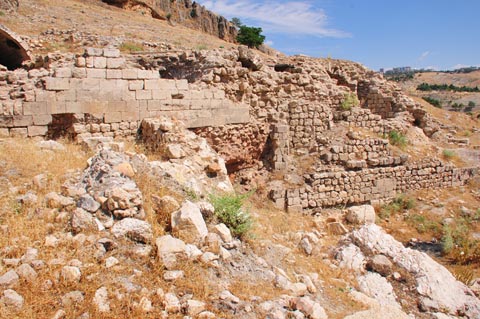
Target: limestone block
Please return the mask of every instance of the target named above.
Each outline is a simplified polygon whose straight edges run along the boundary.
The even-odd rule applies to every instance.
[[[126,62],[124,58],[108,58],[106,62],[106,67],[109,69],[120,69],[124,67]]]
[[[78,113],[98,114],[103,114],[107,108],[107,106],[109,102],[105,101],[86,101],[82,102],[78,102],[81,104],[81,112]]]
[[[87,77],[87,73],[86,68],[82,67],[77,67],[73,69],[72,73],[72,77],[75,78],[85,78]]]
[[[176,86],[176,82],[175,80],[165,79],[159,79],[157,80],[146,80],[145,83],[145,87],[146,89],[169,90],[177,90]]]
[[[123,69],[122,72],[122,78],[125,79],[129,79],[127,80],[134,79],[138,79],[138,70],[136,69]]]
[[[47,114],[45,115],[33,115],[33,124],[36,125],[47,125],[51,123],[52,121],[52,116]]]
[[[50,77],[45,79],[45,86],[47,90],[53,91],[57,91],[68,90],[70,87],[70,83],[68,78],[54,78]]]
[[[99,57],[103,55],[103,49],[99,48],[88,48],[85,50],[85,54],[88,56],[93,57]]]
[[[159,79],[160,77],[160,75],[158,71],[154,70],[138,70],[138,78],[141,79]]]
[[[376,217],[374,208],[370,205],[362,205],[358,206],[353,206],[349,208],[348,209],[346,217],[347,221],[354,224],[375,223],[375,217]]]
[[[109,79],[121,79],[123,78],[123,74],[122,70],[118,69],[107,69],[106,74],[106,78]]]
[[[155,100],[166,100],[171,98],[170,92],[165,90],[152,89],[152,98]]]
[[[103,51],[103,56],[109,58],[116,58],[120,57],[120,50],[119,50],[115,48],[104,48]]]
[[[71,78],[72,76],[72,70],[73,69],[69,68],[64,67],[66,68],[61,68],[55,69],[54,73],[54,77],[61,78]]]
[[[136,93],[136,100],[151,100],[152,98],[152,91],[150,90],[137,90]]]
[[[87,69],[87,78],[94,79],[105,79],[106,77],[106,71],[107,70],[98,68],[99,69]]]
[[[23,138],[28,136],[28,133],[27,128],[11,128],[9,132],[11,138],[12,137],[18,137]]]
[[[64,91],[60,91],[55,94],[56,100],[61,102],[72,101],[76,101],[76,90],[72,89],[71,89]]]
[[[131,112],[138,112],[139,110],[141,101],[129,101],[125,102],[124,108],[120,111]]]
[[[13,117],[13,126],[18,127],[25,127],[33,124],[33,119],[32,115],[25,115],[27,116],[20,115],[16,115],[14,116]]]
[[[65,102],[65,113],[83,113],[83,103],[79,102]]]
[[[26,102],[24,103],[23,104],[23,113],[24,115],[43,114],[48,114],[47,109],[47,103],[45,102]]]
[[[86,57],[85,60],[85,64],[87,68],[93,68],[94,66],[94,57]]]
[[[61,114],[66,113],[66,104],[67,102],[56,101],[52,101],[47,104],[47,113],[52,114]]]
[[[129,90],[134,90],[132,91],[139,90],[143,90],[144,88],[144,81],[142,80],[134,80],[132,81],[128,81],[128,84]]]
[[[177,233],[179,238],[183,239],[186,243],[195,243],[202,242],[207,235],[208,231],[205,222],[198,206],[191,202],[187,201],[181,208],[178,212],[172,214],[171,219],[172,230]]]
[[[176,80],[176,88],[179,90],[189,90],[188,81],[185,79],[181,79],[183,80]]]
[[[122,120],[122,113],[120,112],[107,112],[109,113],[105,113],[104,118],[104,122],[106,123],[110,123],[121,122]]]
[[[28,135],[29,137],[38,136],[45,136],[48,130],[48,126],[29,126],[28,129]]]
[[[10,135],[9,133],[9,129],[7,128],[0,128],[0,138],[2,138],[9,137]]]
[[[86,66],[86,61],[85,57],[81,56],[77,57],[76,56],[75,65],[76,67],[83,68]]]

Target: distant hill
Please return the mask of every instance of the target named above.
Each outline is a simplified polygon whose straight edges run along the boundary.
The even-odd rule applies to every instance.
[[[403,81],[398,82],[401,87],[411,95],[439,102],[441,107],[447,109],[468,112],[474,112],[480,110],[480,92],[460,92],[462,87],[471,88],[480,87],[480,70],[463,73],[459,72],[417,72],[413,74],[413,78]],[[436,90],[424,91],[417,89],[424,83],[431,86],[434,85],[441,86],[445,85],[454,87],[456,89],[450,90]]]

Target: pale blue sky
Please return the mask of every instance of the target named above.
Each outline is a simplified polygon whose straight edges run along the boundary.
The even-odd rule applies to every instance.
[[[202,0],[196,1],[226,18],[238,17],[246,25],[262,27],[268,43],[276,49],[290,55],[297,54],[306,54],[311,56],[339,58],[359,62],[374,70],[403,66],[421,68],[450,69],[465,66],[480,66],[480,0],[322,0],[318,1],[286,0],[269,1],[261,0]]]

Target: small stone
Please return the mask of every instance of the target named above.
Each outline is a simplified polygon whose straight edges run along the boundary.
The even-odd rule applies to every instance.
[[[164,302],[163,300],[164,306],[166,311],[171,314],[180,312],[181,308],[180,302],[176,295],[172,293],[166,293],[164,297]]]
[[[125,218],[114,224],[111,230],[115,237],[125,237],[138,242],[144,243],[148,243],[152,239],[153,233],[151,225],[147,222],[133,218]]]
[[[163,276],[164,280],[169,281],[174,281],[179,279],[184,278],[184,273],[183,271],[175,270],[173,271],[166,271]]]
[[[166,268],[170,270],[176,266],[178,258],[187,258],[186,247],[185,243],[181,240],[173,237],[171,235],[168,235],[157,238],[156,242],[157,250],[157,255]]]
[[[66,197],[56,193],[57,192],[52,192],[45,195],[45,201],[48,208],[55,208],[62,209],[66,207],[72,206],[76,205],[73,199],[69,197]]]
[[[170,159],[179,159],[185,157],[186,155],[181,145],[177,144],[169,144],[166,149],[166,156]]]
[[[77,203],[77,207],[81,208],[86,211],[91,213],[95,213],[100,207],[101,206],[93,197],[88,194],[83,194],[79,199]]]
[[[73,291],[68,293],[67,293],[61,298],[62,304],[65,307],[69,307],[78,305],[84,302],[84,294],[80,291]]]
[[[225,243],[228,243],[233,241],[233,238],[231,234],[230,230],[225,224],[221,223],[222,224],[215,225],[213,228],[212,232],[218,234]]]
[[[174,233],[178,234],[178,238],[184,240],[185,242],[194,244],[200,242],[202,242],[207,235],[208,231],[205,222],[198,206],[189,201],[186,201],[178,212],[173,213],[171,217],[171,221],[172,229]]]
[[[65,319],[67,315],[65,311],[62,309],[61,309],[57,311],[51,319]]]
[[[108,292],[106,288],[107,287],[101,287],[95,292],[95,296],[94,297],[93,302],[97,308],[98,311],[103,313],[108,312],[110,312],[110,307],[108,299]]]
[[[47,235],[45,239],[45,246],[47,247],[51,247],[53,248],[57,246],[58,245],[59,239],[53,235]]]
[[[115,166],[114,169],[115,170],[126,176],[130,178],[133,178],[135,174],[135,172],[132,166],[129,162],[124,162]]]
[[[196,316],[205,310],[206,304],[203,302],[195,300],[189,299],[191,300],[187,300],[187,314],[190,316]]]
[[[78,208],[76,209],[75,209],[71,216],[70,224],[71,224],[72,229],[75,234],[84,231],[94,231],[98,229],[98,226],[93,216],[82,208]]]
[[[372,270],[378,273],[383,276],[387,276],[391,274],[393,270],[392,271],[393,265],[392,263],[386,256],[382,255],[375,255],[370,261],[367,265],[367,269]]]
[[[20,277],[28,282],[32,282],[37,278],[37,274],[35,270],[28,264],[23,264],[19,266],[16,271],[17,273]]]
[[[21,262],[24,263],[30,263],[37,259],[38,259],[38,249],[29,247],[31,248],[28,248],[24,255],[21,258]]]
[[[11,287],[18,283],[19,279],[19,277],[17,273],[13,270],[10,270],[1,276],[0,277],[0,287],[2,288]]]
[[[149,312],[153,311],[154,307],[153,309],[152,302],[146,297],[142,297],[139,303],[139,308],[144,312]]]
[[[300,242],[300,246],[307,255],[311,255],[313,250],[313,246],[312,245],[307,237],[304,237]]]
[[[215,314],[209,311],[204,311],[202,312],[198,315],[198,319],[214,319],[216,318]]]
[[[105,264],[106,268],[110,268],[115,266],[115,265],[119,264],[119,260],[116,258],[112,256],[110,257],[109,257],[105,260]]]
[[[17,310],[21,310],[23,306],[24,300],[24,298],[15,291],[11,289],[8,289],[3,292],[3,296],[0,300],[0,303],[3,303],[5,306],[14,308]]]
[[[180,208],[180,206],[177,201],[173,197],[169,196],[165,196],[161,197],[154,195],[153,194],[152,199],[152,200],[154,204],[154,210],[157,215],[158,215],[159,219],[164,217],[165,216],[169,216]]]
[[[61,279],[68,283],[77,283],[80,281],[81,277],[81,272],[79,268],[78,267],[70,266],[64,266],[61,271]]]

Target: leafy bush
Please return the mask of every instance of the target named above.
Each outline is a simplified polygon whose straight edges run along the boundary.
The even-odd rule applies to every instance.
[[[469,101],[468,104],[469,107],[475,107],[476,105],[477,104],[473,101]]]
[[[451,159],[455,157],[456,155],[456,153],[452,150],[444,149],[442,153],[443,157],[446,159]]]
[[[210,201],[215,209],[215,215],[217,219],[228,227],[234,236],[242,237],[251,229],[253,222],[250,214],[242,210],[245,199],[251,194],[248,193],[243,195],[234,194],[214,195],[210,195]]]
[[[417,86],[417,90],[422,91],[444,91],[465,92],[480,92],[480,90],[478,86],[473,88],[465,86],[459,87],[452,84],[449,85],[445,84],[433,84],[423,83]]]
[[[451,226],[445,225],[443,229],[443,235],[441,240],[442,248],[442,253],[446,255],[447,254],[448,254],[453,250],[454,246],[454,241],[452,235],[452,231],[450,227]]]
[[[423,97],[423,101],[424,100],[430,104],[438,108],[442,108],[441,102],[439,100],[429,97]]]
[[[263,30],[261,29],[263,28],[255,27],[250,27],[243,25],[241,25],[237,37],[237,41],[242,44],[246,45],[251,48],[255,47],[256,48],[263,44],[264,40],[265,40],[265,36],[261,34]]]
[[[355,107],[360,105],[360,103],[355,93],[345,93],[344,98],[340,106],[342,110],[351,110],[352,107]]]
[[[471,236],[471,231],[470,227],[472,223],[471,219],[465,218],[462,218],[455,220],[455,224],[449,226],[445,226],[443,230],[442,243],[442,250],[443,254],[448,256],[453,263],[458,264],[480,264],[480,240],[474,239]]]
[[[243,24],[239,18],[235,17],[233,17],[231,21],[231,22],[238,30]]]
[[[397,146],[401,148],[404,148],[407,144],[407,140],[405,136],[405,135],[400,132],[394,130],[389,133],[388,137],[391,144]]]

